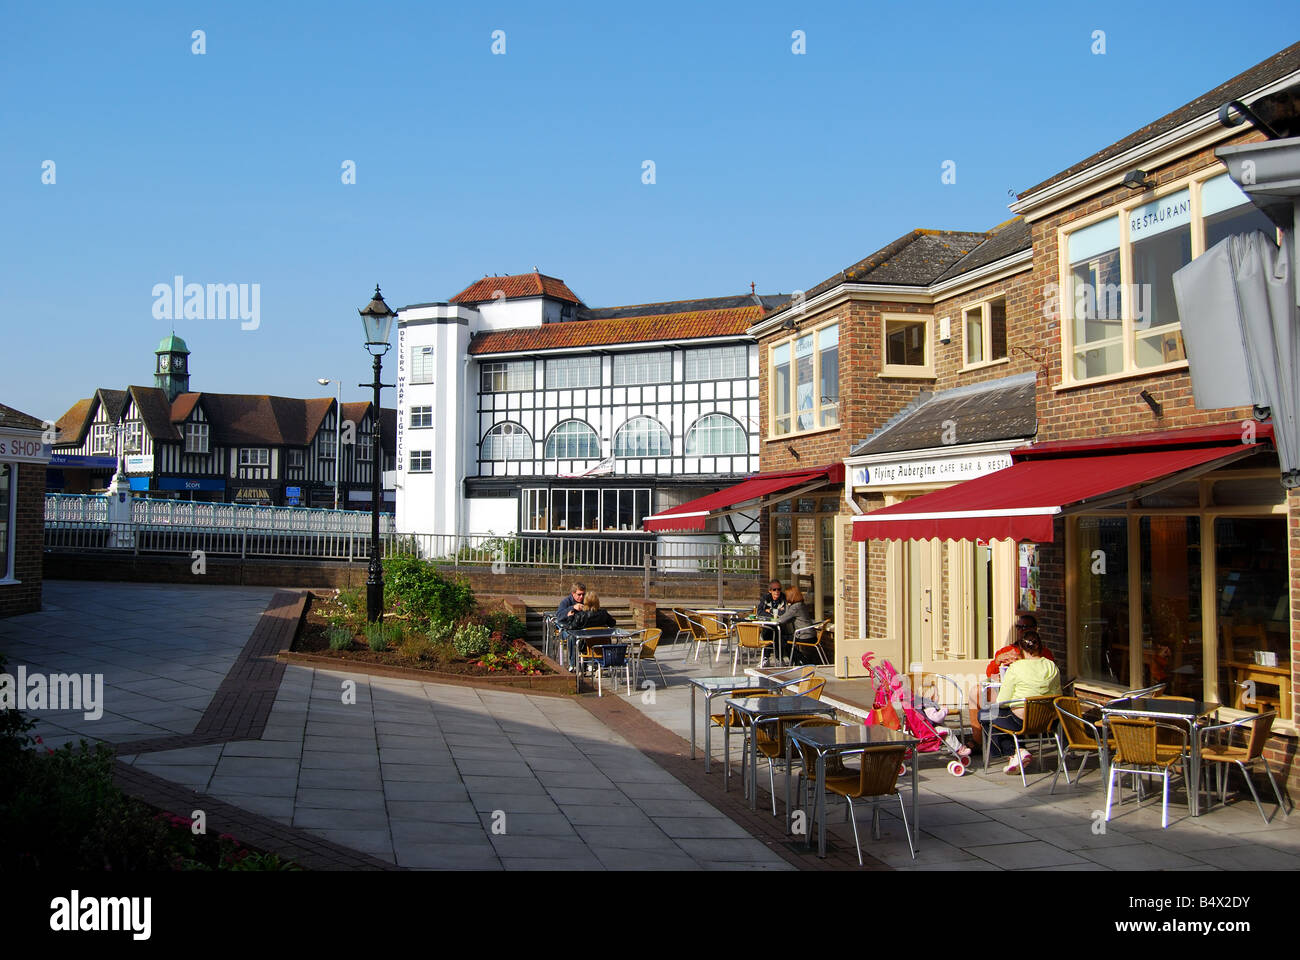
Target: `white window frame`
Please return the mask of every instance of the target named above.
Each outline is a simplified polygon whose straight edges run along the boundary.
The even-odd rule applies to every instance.
[[[492,425],[484,434],[479,445],[479,458],[481,462],[515,462],[534,459],[533,440],[530,433],[519,423],[512,421],[503,421]],[[496,456],[496,448],[501,440],[494,441],[489,447],[489,438],[511,438],[523,436],[523,440],[509,440],[511,444],[520,444],[524,447],[521,456],[508,455],[516,451],[512,449],[506,449],[507,456]],[[515,428],[509,431],[502,429],[507,427]],[[486,456],[489,451],[494,456]]]
[[[327,432],[323,432],[319,439],[318,452],[318,460],[325,461],[333,461],[336,457],[336,437],[332,431]]]
[[[615,457],[626,458],[649,459],[667,457],[672,455],[672,434],[656,418],[642,415],[630,418],[620,426],[614,437],[613,452]],[[625,435],[630,426],[644,420],[656,426],[667,442],[666,450],[645,453],[629,452],[625,449],[620,450],[620,441]],[[647,429],[647,437],[650,435]]]
[[[602,385],[602,368],[601,357],[597,354],[579,354],[546,359],[544,367],[544,389],[573,389],[596,388]],[[590,382],[578,382],[574,379],[579,371],[585,372]],[[594,371],[594,381],[590,378]]]
[[[90,441],[91,454],[116,454],[113,431],[113,424],[105,422],[92,423]]]
[[[840,325],[840,318],[836,317],[784,339],[769,344],[767,353],[769,397],[768,439],[839,429],[841,422],[839,414],[840,402],[823,405],[820,391],[821,379],[821,332]],[[796,342],[811,334],[813,338],[812,354],[813,358],[812,380],[814,404],[810,411],[798,409],[797,360],[795,354]],[[781,346],[788,346],[790,357],[789,429],[778,432],[775,383],[776,364],[775,353]],[[834,408],[836,412],[836,423],[821,426],[822,413]],[[800,415],[812,417],[812,427],[800,428],[799,421]]]
[[[633,386],[667,384],[672,382],[672,352],[667,350],[619,353],[614,355],[612,363],[612,385],[617,386]]]
[[[881,368],[880,377],[924,379],[932,379],[936,378],[935,365],[935,353],[933,341],[934,327],[934,319],[932,315],[905,313],[884,313],[881,317]],[[925,362],[920,365],[892,364],[887,362],[888,350],[888,330],[891,323],[906,323],[910,325],[923,325],[924,331],[923,338],[925,357]]]
[[[185,425],[185,444],[184,453],[206,454],[210,453],[210,433],[208,423],[192,422]]]
[[[1129,214],[1134,210],[1184,190],[1188,190],[1190,205],[1190,255],[1193,260],[1205,251],[1206,219],[1203,213],[1202,192],[1207,182],[1228,174],[1221,163],[1160,186],[1155,191],[1143,191],[1132,197],[1089,216],[1074,220],[1057,230],[1060,332],[1062,365],[1060,389],[1182,369],[1188,366],[1186,358],[1141,368],[1137,363],[1137,319],[1134,315],[1134,302],[1130,292],[1133,286],[1134,266]],[[1114,217],[1118,218],[1119,240],[1118,244],[1121,298],[1121,332],[1118,336],[1088,343],[1088,349],[1097,349],[1112,344],[1118,339],[1122,347],[1121,369],[1092,377],[1074,377],[1074,347],[1075,299],[1068,245],[1070,236],[1079,231]],[[1150,328],[1166,335],[1181,332],[1181,322]]]
[[[544,459],[586,460],[600,459],[602,446],[598,434],[586,421],[576,418],[569,418],[558,423],[550,432],[546,438],[543,450]],[[594,452],[580,455],[570,455],[569,451],[577,441],[584,440],[589,436],[595,447]],[[579,425],[586,429],[586,433],[566,431],[564,438],[560,436],[561,429],[572,424]],[[554,449],[563,440],[565,444],[565,450],[561,452]]]
[[[432,405],[415,405],[410,408],[410,418],[409,427],[413,429],[433,428],[433,409]]]
[[[304,467],[305,461],[304,451],[301,449],[289,449],[287,452],[286,466],[291,469],[300,469]]]
[[[514,361],[501,361],[481,362],[480,367],[480,392],[484,394],[527,391],[535,388],[535,368],[533,360],[518,360]]]
[[[354,463],[371,463],[373,459],[373,437],[371,433],[367,432],[356,433]]]
[[[1009,362],[1010,338],[1006,294],[997,294],[963,308],[961,312],[962,322],[962,372]],[[1007,353],[999,357],[992,357],[993,344],[992,337],[992,305],[1001,299],[1003,305],[1004,343]],[[969,359],[970,323],[974,314],[978,314],[981,326],[981,345],[982,359],[974,361]]]
[[[686,349],[684,357],[683,375],[686,382],[698,382],[747,379],[749,375],[749,347],[745,344],[694,348]]]
[[[749,455],[749,435],[735,418],[727,414],[715,411],[700,416],[687,431],[684,441],[684,455],[690,457],[724,457]],[[724,451],[700,451],[697,437],[702,424],[705,425],[705,436],[726,434],[733,435],[738,431],[741,439],[740,449]],[[728,429],[725,425],[719,426],[704,423],[708,421],[726,421],[732,429]]]
[[[410,383],[415,384],[430,384],[434,383],[435,363],[435,348],[431,345],[419,345],[411,347],[411,366]]]
[[[123,422],[123,454],[142,453],[144,445],[144,425],[142,420],[134,419]]]
[[[432,450],[413,450],[409,452],[408,473],[432,473]]]
[[[269,448],[240,448],[239,455],[239,467],[269,467],[270,463],[270,453]],[[252,458],[254,454],[258,455],[256,459]]]

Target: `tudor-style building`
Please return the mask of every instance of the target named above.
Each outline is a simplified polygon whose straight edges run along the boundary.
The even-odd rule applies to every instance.
[[[746,329],[783,298],[750,295],[590,309],[561,280],[536,273],[482,278],[445,303],[414,304],[398,311],[398,530],[411,533],[461,534],[506,533],[613,538],[637,538],[648,515],[736,481],[758,470],[758,355]],[[753,516],[736,515],[699,532],[709,542],[753,535]]]
[[[98,388],[94,396],[77,402],[60,418],[46,487],[61,492],[90,493],[106,488],[120,454],[136,496],[270,505],[333,507],[336,458],[339,454],[339,507],[355,509],[369,508],[374,427],[370,402],[343,403],[340,411],[334,398],[303,399],[190,391],[189,349],[181,338],[173,334],[163,339],[155,353],[155,381],[153,387],[131,386],[124,390]],[[390,409],[383,447],[386,469],[391,467],[393,423]]]

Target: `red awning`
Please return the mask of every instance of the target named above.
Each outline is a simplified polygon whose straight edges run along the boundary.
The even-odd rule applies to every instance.
[[[853,541],[910,539],[1052,541],[1054,518],[1142,495],[1156,487],[1176,483],[1263,449],[1262,445],[1236,444],[1186,449],[1113,449],[1109,455],[1073,456],[1020,460],[1011,467],[854,518]]]
[[[703,530],[709,518],[742,511],[760,508],[830,483],[843,483],[844,467],[842,462],[819,467],[785,472],[756,474],[732,486],[680,505],[643,520],[643,529],[652,532],[691,531]]]

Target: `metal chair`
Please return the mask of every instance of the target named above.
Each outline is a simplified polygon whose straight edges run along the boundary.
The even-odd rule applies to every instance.
[[[783,762],[785,755],[785,731],[791,727],[810,721],[823,718],[818,715],[807,714],[763,719],[755,723],[753,733],[754,747],[768,765],[773,817],[777,815],[776,796],[774,778],[774,767],[777,762]],[[802,752],[792,758],[792,764],[799,762],[802,756]],[[791,773],[787,769],[787,776]]]
[[[1068,766],[1068,760],[1071,753],[1082,754],[1083,759],[1076,774],[1076,782],[1080,779],[1089,756],[1097,756],[1102,773],[1106,774],[1110,752],[1113,748],[1113,741],[1104,736],[1097,725],[1083,718],[1083,701],[1076,697],[1061,696],[1054,699],[1054,707],[1060,722],[1055,734],[1059,760],[1058,768],[1053,778],[1049,794],[1053,793],[1061,772],[1065,773],[1067,785],[1071,784]]]
[[[1166,684],[1162,682],[1148,687],[1130,690],[1125,692],[1114,698],[1105,702],[1103,706],[1112,706],[1126,700],[1157,695],[1165,689]]]
[[[718,644],[715,662],[721,657],[721,644],[729,638],[729,634],[721,623],[716,618],[698,614],[698,619],[683,614],[682,617],[688,624],[696,645],[694,659],[698,660],[701,645],[712,644]]]
[[[1188,782],[1187,772],[1188,754],[1186,729],[1170,724],[1157,723],[1150,720],[1110,717],[1106,723],[1115,741],[1116,755],[1112,760],[1109,769],[1105,821],[1110,822],[1116,773],[1130,773],[1136,776],[1161,776],[1163,783],[1162,816],[1162,830],[1168,826],[1168,802],[1171,767],[1181,765],[1185,783]],[[1158,735],[1160,728],[1176,731],[1182,735],[1182,747],[1159,743]],[[1137,801],[1141,802],[1141,793],[1139,788]]]
[[[765,665],[768,651],[772,649],[774,645],[773,641],[764,637],[762,628],[759,624],[742,621],[735,626],[737,641],[733,657],[732,675],[736,674],[742,651],[760,650],[760,667]]]
[[[555,658],[558,658],[559,654],[558,631],[556,625],[555,615],[552,613],[546,613],[543,618],[543,634],[542,639],[544,656],[551,656],[550,650],[551,644],[554,640],[556,647]]]
[[[617,669],[624,668],[627,687],[630,694],[631,688],[630,662],[627,655],[628,644],[624,642],[595,645],[582,654],[580,659],[583,666],[591,666],[595,668],[598,687],[598,696],[603,697],[602,678],[606,670],[610,670],[614,686],[614,692],[617,693]]]
[[[812,800],[807,795],[815,783],[815,768],[817,757],[816,751],[796,742],[795,746],[798,756],[793,759],[801,766],[795,785],[795,796],[805,808],[810,807]],[[792,725],[796,728],[824,726],[849,725],[825,716],[815,716]],[[846,771],[840,753],[832,753],[826,760],[827,773],[841,774]]]
[[[652,663],[659,672],[665,690],[668,685],[660,663],[656,656],[656,652],[662,636],[662,630],[657,627],[645,630],[637,650],[633,653],[634,675],[639,686],[644,663]]]
[[[1024,717],[1020,719],[1020,729],[1009,730],[999,727],[995,728],[991,719],[984,736],[984,770],[987,774],[991,754],[992,740],[995,732],[1012,736],[1015,750],[1014,756],[1019,756],[1021,738],[1036,738],[1035,749],[1041,751],[1043,742],[1050,736],[1057,719],[1053,703],[1055,696],[1036,696],[999,704],[1006,707],[1023,706]],[[1018,767],[1023,786],[1027,786],[1024,761]]]
[[[828,618],[821,621],[802,628],[797,629],[793,632],[791,642],[791,660],[798,649],[811,649],[816,651],[819,662],[823,665],[830,665],[821,646],[826,625],[830,622]]]
[[[1275,714],[1270,712],[1232,722],[1200,728],[1199,735],[1203,737],[1212,732],[1228,731],[1228,736],[1238,728],[1250,727],[1250,737],[1245,747],[1231,744],[1203,744],[1200,754],[1207,778],[1213,763],[1219,778],[1220,802],[1226,803],[1227,780],[1232,764],[1240,770],[1260,813],[1266,824],[1270,823],[1270,817],[1266,815],[1251,776],[1255,763],[1262,763],[1280,808],[1285,816],[1290,816],[1283,795],[1262,752],[1270,734]]]
[[[916,859],[904,803],[896,786],[908,748],[890,745],[886,747],[875,747],[852,752],[861,758],[858,770],[847,768],[845,774],[833,775],[827,771],[825,783],[827,792],[844,797],[848,803],[848,814],[853,826],[855,844],[860,867],[863,863],[853,799],[870,799],[872,803],[872,825],[874,838],[880,840],[879,811],[878,802],[881,797],[897,798],[912,859]]]

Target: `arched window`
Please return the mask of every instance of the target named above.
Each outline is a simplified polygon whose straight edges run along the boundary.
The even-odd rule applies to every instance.
[[[702,417],[693,424],[685,437],[685,455],[690,456],[710,456],[743,455],[748,454],[748,438],[744,430],[737,421],[724,414],[710,414]]]
[[[519,423],[503,422],[492,427],[483,438],[481,445],[480,459],[484,461],[524,460],[533,459],[533,448],[531,436]]]
[[[626,422],[617,432],[614,443],[614,455],[618,457],[658,457],[671,455],[671,442],[667,431],[654,419],[647,417],[637,417]]]
[[[545,442],[544,455],[545,459],[598,459],[600,455],[600,441],[594,430],[584,421],[574,419],[561,422],[552,431]]]

